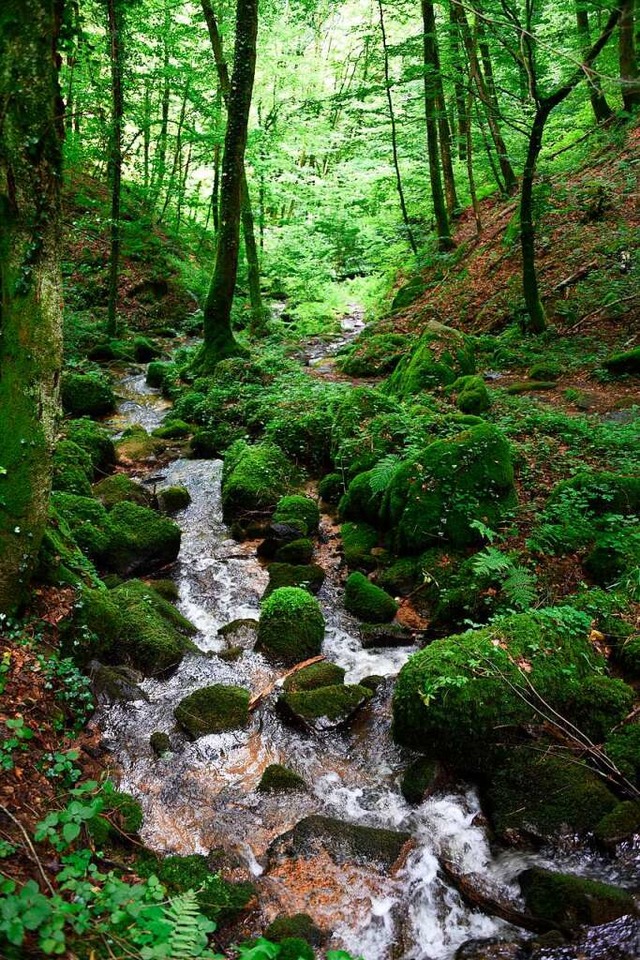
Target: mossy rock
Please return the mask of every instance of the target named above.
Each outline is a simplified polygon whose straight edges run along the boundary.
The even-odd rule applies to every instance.
[[[416,346],[411,353],[402,359],[386,383],[386,391],[401,398],[414,397],[425,391],[452,384],[461,376],[472,374],[475,370],[475,359],[471,340],[462,333],[431,320]]]
[[[305,590],[295,587],[284,587],[275,590],[263,603],[259,624],[256,650],[263,653],[267,658],[288,665],[293,665],[320,654],[324,637],[325,623],[318,601]]]
[[[367,623],[384,623],[393,620],[398,610],[398,605],[394,599],[382,589],[374,585],[362,574],[354,571],[347,580],[345,587],[344,602],[346,610]]]
[[[83,591],[70,636],[66,642],[70,651],[81,664],[95,657],[114,663],[128,663],[147,676],[165,677],[176,669],[186,652],[194,648],[189,638],[197,630],[178,610],[142,581],[132,580],[111,590],[93,589]],[[82,627],[89,632],[89,644]]]
[[[191,504],[191,496],[189,492],[185,487],[179,486],[170,486],[172,487],[161,488],[157,493],[158,505],[162,513],[172,515],[185,509]]]
[[[406,461],[397,468],[387,488],[383,510],[384,520],[394,532],[394,542],[398,552],[411,554],[423,551],[439,540],[448,542],[457,547],[465,547],[479,542],[479,535],[473,524],[477,520],[496,530],[505,512],[516,505],[516,496],[510,446],[498,430],[490,424],[476,426],[453,438],[432,443],[419,456]]]
[[[190,425],[179,419],[168,420],[161,426],[157,428],[153,431],[152,436],[165,440],[179,440],[187,438],[192,434],[193,430]]]
[[[93,489],[93,495],[109,510],[118,503],[125,502],[132,502],[144,507],[150,507],[150,497],[144,486],[134,481],[127,474],[118,473],[105,478],[96,484]]]
[[[61,399],[64,412],[71,417],[101,417],[114,411],[116,404],[115,396],[109,380],[103,374],[95,372],[85,374],[68,372],[62,376],[61,393]]]
[[[247,618],[245,619],[237,619],[225,625],[218,630],[218,636],[222,637],[230,648],[251,649],[255,645],[257,638],[259,624],[257,620]]]
[[[399,287],[394,296],[391,307],[392,312],[396,312],[405,309],[416,301],[426,290],[426,286],[424,278],[420,275],[416,275]]]
[[[601,586],[608,587],[613,586],[625,576],[630,574],[640,566],[640,529],[628,530],[627,535],[622,538],[617,534],[609,534],[599,535],[594,546],[585,557],[582,562],[583,569],[589,578],[595,583]]]
[[[212,870],[206,857],[199,855],[159,857],[146,850],[143,855],[137,859],[135,866],[136,871],[141,877],[157,876],[171,895],[181,894],[191,890],[196,890],[199,910],[210,919],[221,924],[233,922],[249,906],[255,895],[255,886],[246,882],[236,883],[225,880],[218,870]]]
[[[456,405],[463,414],[475,416],[482,414],[491,407],[491,398],[482,377],[470,375],[458,379],[451,385],[450,390],[457,395]]]
[[[373,649],[409,646],[415,644],[415,638],[411,630],[401,623],[371,624],[364,623],[359,626],[359,634],[363,649]]]
[[[620,724],[633,708],[636,693],[633,688],[619,679],[615,679],[602,674],[596,674],[582,680],[570,697],[566,708],[574,724],[595,743],[602,743],[610,733],[613,728]]]
[[[191,440],[191,457],[195,459],[218,459],[222,457],[226,449],[235,438],[230,438],[223,430],[222,435],[220,430],[211,428],[204,428],[195,430]]]
[[[600,778],[586,767],[575,763],[572,757],[548,756],[525,746],[509,751],[491,773],[491,781],[486,793],[489,816],[498,836],[504,840],[518,843],[532,839],[548,842],[577,834],[586,834],[594,830],[604,817],[614,810],[618,801]]]
[[[292,693],[317,689],[324,687],[344,684],[345,669],[329,661],[322,661],[315,664],[311,664],[292,674],[285,679],[283,686],[283,690],[288,693]]]
[[[318,491],[319,495],[324,502],[331,505],[337,505],[341,497],[345,493],[344,480],[342,475],[338,473],[329,473],[323,477],[318,486]]]
[[[112,530],[106,509],[99,501],[89,497],[83,497],[55,491],[51,497],[51,506],[64,520],[75,542],[85,555],[99,565],[104,564],[112,542]]]
[[[117,461],[124,463],[135,463],[155,460],[161,452],[166,449],[166,442],[150,435],[144,428],[138,425],[134,425],[125,431],[121,439],[116,442]]]
[[[421,563],[416,557],[403,557],[394,560],[386,567],[380,570],[376,576],[376,584],[393,596],[405,596],[412,592],[424,579]]]
[[[107,568],[123,576],[129,576],[135,573],[164,566],[175,561],[180,551],[181,533],[179,526],[169,519],[159,515],[151,509],[128,502],[120,502],[113,507],[108,516],[110,527],[110,536],[108,548],[103,556],[103,562]]]
[[[373,571],[377,566],[377,561],[371,552],[379,543],[379,533],[371,524],[346,522],[341,525],[341,536],[345,560],[349,568],[353,570]]]
[[[134,702],[138,700],[149,701],[149,697],[139,685],[143,678],[141,673],[124,665],[108,666],[93,659],[88,665],[88,669],[94,695],[99,702],[103,700],[110,702]]]
[[[316,501],[308,497],[297,495],[290,495],[280,499],[273,515],[272,522],[277,523],[292,523],[301,527],[306,535],[312,535],[317,533],[320,517],[320,513]]]
[[[227,451],[224,463],[222,483],[222,503],[224,516],[227,520],[243,512],[272,511],[280,499],[288,490],[294,481],[296,473],[295,468],[282,451],[274,444],[265,442],[251,446],[243,441],[236,441]]]
[[[640,477],[617,474],[606,471],[583,470],[569,479],[560,482],[553,490],[549,498],[548,505],[569,503],[573,513],[584,515],[605,516],[609,514],[634,515],[640,512]]]
[[[180,596],[178,586],[173,580],[167,579],[158,579],[150,582],[149,586],[153,589],[165,600],[174,603],[178,601]]]
[[[556,389],[558,385],[555,380],[547,381],[539,381],[530,380],[515,382],[509,385],[506,389],[507,394],[515,396],[530,392],[547,391]]]
[[[282,546],[276,552],[274,559],[280,563],[295,565],[301,565],[310,564],[313,557],[314,547],[312,541],[306,538],[300,538]]]
[[[347,685],[341,684],[294,692],[285,692],[278,698],[278,707],[284,714],[312,729],[320,731],[335,728],[348,722],[360,708],[366,704],[372,695],[370,690],[359,685]]]
[[[373,471],[366,471],[355,476],[348,486],[346,492],[339,502],[339,514],[345,520],[363,522],[371,526],[376,527],[380,525],[380,516],[383,500],[383,491],[371,486],[371,482],[374,475]]]
[[[161,352],[159,348],[149,339],[142,336],[134,337],[133,346],[134,359],[139,363],[148,363],[160,356]]]
[[[83,586],[99,586],[100,582],[95,565],[78,546],[73,533],[65,518],[55,507],[55,493],[50,502],[46,526],[38,555],[35,576],[39,582],[57,586],[70,585],[76,588]]]
[[[90,482],[93,477],[93,465],[87,452],[77,444],[70,440],[60,440],[56,446],[53,457],[53,470],[52,489],[85,497],[91,497],[91,486]]]
[[[68,421],[65,425],[65,431],[67,438],[75,443],[84,450],[89,456],[93,467],[94,475],[104,475],[116,462],[116,454],[113,440],[109,432],[102,426],[87,418]]]
[[[556,381],[562,376],[564,371],[562,366],[558,363],[554,361],[543,361],[537,362],[530,367],[528,373],[529,378],[534,381]]]
[[[534,866],[520,874],[518,879],[527,909],[534,916],[560,928],[572,930],[585,924],[592,925],[605,924],[625,915],[637,915],[637,910],[634,897],[624,889],[600,882],[568,874],[559,873]]]
[[[624,776],[640,788],[640,723],[635,722],[625,725],[610,735],[605,743],[605,752]]]
[[[315,960],[315,954],[313,949],[307,941],[300,938],[290,937],[281,939],[278,954],[278,960]]]
[[[257,788],[259,792],[276,793],[296,791],[307,791],[308,787],[304,779],[293,771],[286,767],[279,764],[271,764],[265,768]]]
[[[271,563],[269,567],[269,582],[263,596],[264,600],[276,590],[286,587],[297,587],[315,595],[320,591],[326,576],[325,571],[318,565],[305,564],[297,565],[282,563]]]
[[[613,850],[621,843],[633,840],[634,836],[640,835],[640,802],[625,801],[618,804],[611,813],[605,815],[595,828],[594,835],[599,844],[609,850]]]
[[[411,345],[411,339],[403,334],[377,334],[360,337],[343,357],[338,357],[338,366],[347,376],[360,377],[384,377],[392,373]]]
[[[116,789],[111,782],[107,781],[102,788],[101,795],[104,805],[101,812],[86,822],[86,828],[96,847],[128,845],[132,841],[137,841],[137,837],[143,822],[143,815],[140,803],[130,794]]]
[[[352,863],[375,866],[388,871],[400,860],[412,838],[408,833],[355,825],[333,818],[313,814],[297,823],[294,828],[274,840],[269,849],[269,858],[272,863],[282,857],[307,858],[324,850],[336,864]]]
[[[159,758],[169,755],[172,751],[171,741],[168,733],[157,731],[151,734],[149,743],[154,755]]]
[[[614,375],[631,374],[639,375],[640,371],[640,345],[628,351],[613,354],[603,362],[603,365],[608,372]]]
[[[162,388],[165,378],[169,372],[173,369],[174,365],[170,363],[154,360],[148,364],[146,375],[146,381],[148,385],[154,388]]]
[[[308,914],[295,914],[290,916],[282,915],[278,916],[267,928],[264,935],[271,943],[281,943],[284,939],[293,938],[302,939],[313,946],[321,947],[329,935],[316,925]]]
[[[250,692],[242,687],[228,685],[216,684],[201,689],[182,699],[174,711],[176,721],[192,740],[211,734],[215,734],[244,727],[249,723],[249,712]]]
[[[439,770],[436,762],[426,757],[421,757],[413,761],[405,771],[401,781],[400,788],[403,796],[409,804],[420,804],[434,788],[437,781]]]
[[[522,726],[542,723],[533,706],[529,706],[531,684],[541,698],[570,719],[569,706],[581,682],[603,668],[603,660],[590,643],[590,618],[571,608],[558,607],[533,611],[501,618],[489,627],[437,640],[410,658],[401,671],[396,684],[393,706],[393,731],[398,741],[466,769],[480,770],[490,764],[497,745],[518,740]]]

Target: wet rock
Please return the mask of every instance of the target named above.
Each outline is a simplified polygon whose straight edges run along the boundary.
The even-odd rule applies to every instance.
[[[113,474],[93,486],[93,495],[102,502],[108,511],[118,503],[126,501],[149,507],[151,498],[143,486],[133,480],[125,474]]]
[[[301,913],[289,916],[279,915],[265,930],[265,938],[274,943],[280,943],[285,939],[293,937],[304,940],[311,945],[317,947],[322,946],[330,934],[317,926],[309,915]]]
[[[273,516],[274,523],[286,523],[301,527],[305,536],[317,533],[320,517],[319,509],[315,500],[299,495],[291,495],[280,498]]]
[[[640,921],[634,917],[624,916],[609,923],[591,927],[568,946],[550,942],[550,935],[537,939],[531,946],[530,960],[574,960],[578,957],[582,960],[636,960],[640,954]]]
[[[95,695],[98,700],[131,702],[138,700],[150,701],[148,696],[139,685],[143,679],[143,675],[137,671],[124,665],[112,666],[107,666],[94,659],[89,664],[89,674]]]
[[[345,586],[344,603],[347,610],[355,616],[368,623],[383,623],[392,621],[398,609],[398,605],[392,597],[383,590],[373,584],[362,574],[354,571],[348,578]]]
[[[274,591],[263,603],[258,632],[258,641],[255,649],[270,659],[286,665],[294,665],[320,654],[324,636],[325,624],[324,618],[317,600],[304,590],[296,587],[284,587]]]
[[[263,559],[270,560],[274,559],[277,552],[285,546],[298,540],[305,535],[301,525],[288,522],[278,522],[269,524],[265,539],[257,548],[258,556]]]
[[[283,693],[278,700],[278,709],[286,718],[290,718],[311,730],[322,731],[338,727],[348,722],[368,701],[372,695],[371,690],[359,685],[335,685],[292,693]]]
[[[244,649],[251,649],[254,645],[256,641],[258,633],[258,621],[253,619],[237,619],[225,625],[218,630],[218,636],[223,638],[230,648],[237,647]]]
[[[278,563],[298,565],[310,564],[313,556],[314,548],[312,541],[306,538],[301,538],[285,545],[277,550],[275,555],[275,559]]]
[[[437,782],[439,771],[437,762],[424,757],[420,757],[410,764],[403,776],[400,787],[403,795],[408,803],[417,804],[421,803],[427,795],[432,792]]]
[[[596,840],[606,849],[613,851],[621,842],[632,841],[634,836],[640,835],[640,802],[625,801],[618,804],[611,813],[605,816],[596,827],[594,833]]]
[[[194,740],[202,736],[240,728],[246,726],[249,720],[249,711],[250,693],[246,689],[230,685],[216,684],[196,691],[182,700],[173,712],[179,726]]]
[[[392,623],[388,624],[360,624],[359,633],[363,649],[398,647],[413,645],[415,640],[413,632],[405,626],[399,623]]]
[[[584,924],[592,925],[606,923],[625,915],[637,915],[637,907],[633,896],[622,888],[572,875],[552,871],[534,866],[520,874],[518,879],[527,908],[532,915],[562,929],[573,929]]]
[[[455,954],[455,960],[521,960],[523,941],[510,941],[497,938],[489,938],[487,939],[476,939],[468,941],[459,947]]]
[[[308,786],[304,779],[296,773],[288,768],[279,764],[270,764],[264,771],[261,779],[258,785],[257,790],[264,793],[276,793],[296,791],[308,791]]]
[[[159,758],[171,753],[172,751],[171,743],[169,735],[166,733],[157,731],[151,734],[149,743],[154,754]]]
[[[294,693],[305,690],[310,690],[343,684],[346,672],[344,668],[328,661],[322,661],[303,668],[287,677],[283,684],[284,691],[288,693]]]
[[[349,862],[363,865],[377,865],[388,870],[396,865],[405,852],[412,838],[410,833],[354,825],[335,818],[313,815],[298,822],[294,828],[274,840],[268,851],[269,861],[273,863],[284,858],[308,858],[325,851],[337,865]]]
[[[314,595],[318,594],[324,582],[326,576],[325,572],[320,566],[308,564],[296,565],[285,563],[272,563],[269,567],[269,582],[264,594],[265,599],[276,590],[283,587],[298,587],[305,590]]]
[[[179,486],[173,486],[161,489],[157,495],[158,505],[162,513],[169,514],[174,514],[188,507],[191,502],[191,496],[186,488]]]
[[[371,675],[360,680],[360,685],[370,690],[374,693],[384,684],[387,678],[381,675]]]

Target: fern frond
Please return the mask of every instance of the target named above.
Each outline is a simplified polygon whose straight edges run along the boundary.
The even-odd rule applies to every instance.
[[[513,561],[506,555],[496,548],[488,546],[485,550],[474,557],[472,561],[472,565],[475,575],[497,577],[510,573],[514,568]]]
[[[207,934],[214,925],[201,915],[196,894],[192,889],[185,893],[173,898],[166,912],[166,919],[173,927],[169,940],[169,956],[174,960],[191,960],[201,956],[203,951],[207,944]]]
[[[536,587],[537,583],[535,575],[525,567],[515,565],[502,585],[503,592],[509,603],[516,609],[521,610],[525,610],[531,607],[535,601],[537,597]]]
[[[402,461],[400,457],[396,454],[388,454],[373,467],[369,475],[369,486],[371,490],[372,496],[384,493],[393,479]]]

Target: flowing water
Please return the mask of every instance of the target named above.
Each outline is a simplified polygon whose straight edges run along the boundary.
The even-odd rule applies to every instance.
[[[222,462],[179,459],[163,470],[163,483],[188,487],[193,503],[177,517],[182,530],[182,550],[172,575],[180,591],[180,609],[199,628],[196,641],[201,653],[188,655],[169,681],[147,680],[142,687],[150,699],[110,705],[100,716],[106,739],[122,769],[122,787],[140,799],[145,813],[144,841],[159,852],[185,854],[223,848],[238,858],[259,889],[262,927],[279,913],[306,912],[333,934],[331,945],[372,960],[447,960],[461,943],[473,938],[521,935],[503,922],[469,909],[439,872],[439,856],[455,862],[464,874],[478,874],[503,897],[517,898],[516,874],[542,857],[510,852],[495,856],[490,847],[474,790],[467,786],[431,797],[416,808],[405,803],[398,781],[410,757],[392,742],[389,731],[391,681],[413,649],[362,650],[354,623],[342,607],[337,573],[331,570],[319,596],[327,622],[324,654],[347,670],[346,683],[374,674],[388,678],[349,729],[310,735],[281,722],[273,706],[278,689],[266,696],[246,729],[190,741],[174,727],[173,710],[182,697],[213,682],[242,685],[255,695],[269,689],[282,675],[250,648],[251,630],[245,631],[246,649],[234,663],[216,656],[227,647],[217,630],[232,620],[259,618],[259,600],[269,578],[255,556],[255,545],[231,540],[221,516],[220,489]],[[411,832],[415,845],[394,875],[370,865],[336,864],[322,856],[299,862],[267,855],[270,843],[305,817],[316,812],[358,824]],[[123,380],[121,392],[129,395],[120,410],[117,427],[139,421],[150,430],[161,421],[166,406],[138,375]],[[266,794],[255,791],[263,771],[271,763],[284,763],[306,779],[310,792]],[[158,760],[151,751],[148,737],[157,730],[170,735],[173,753]],[[592,873],[599,865],[581,857],[573,868]]]

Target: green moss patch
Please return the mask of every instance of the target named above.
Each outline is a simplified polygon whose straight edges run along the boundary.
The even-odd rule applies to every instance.
[[[310,498],[298,495],[289,495],[279,500],[272,519],[274,523],[298,524],[306,535],[311,535],[316,533],[319,525],[320,515],[317,503]]]
[[[368,702],[372,695],[370,689],[357,685],[341,685],[325,686],[317,689],[303,690],[294,693],[286,692],[279,697],[278,706],[284,713],[306,726],[319,730],[323,730],[339,726],[349,721],[358,710]]]
[[[244,727],[248,724],[250,695],[249,690],[236,686],[217,684],[201,689],[184,698],[174,710],[176,720],[180,727],[194,740],[204,736]]]
[[[298,587],[314,595],[318,593],[324,582],[326,575],[324,571],[320,566],[307,564],[297,565],[282,563],[271,563],[269,567],[269,583],[264,594],[265,599],[275,591],[284,587]]]
[[[474,373],[475,363],[473,348],[470,339],[458,332],[435,321],[430,321],[425,332],[413,351],[401,360],[386,384],[387,391],[400,397],[411,397],[438,387],[452,384],[458,377]]]
[[[119,473],[105,478],[95,485],[93,489],[93,495],[109,510],[118,503],[129,502],[148,507],[150,503],[150,497],[144,486],[134,481],[125,474]]]
[[[255,648],[269,658],[287,665],[292,665],[320,654],[324,635],[325,623],[318,601],[304,590],[296,587],[286,587],[275,590],[263,603],[258,632],[258,642]]]
[[[617,353],[612,355],[604,361],[603,365],[612,375],[631,374],[640,374],[640,346],[625,352]]]
[[[401,334],[375,334],[373,335],[363,335],[350,347],[346,353],[338,359],[338,367],[349,376],[364,377],[388,376],[396,367],[411,345],[411,339]]]
[[[115,408],[116,403],[115,398],[110,382],[102,373],[92,372],[87,374],[67,372],[63,375],[61,387],[61,395],[62,405],[65,413],[73,417],[100,417],[112,412]]]
[[[229,448],[225,457],[222,484],[222,501],[224,516],[228,519],[244,512],[262,511],[267,512],[273,510],[279,500],[289,489],[295,479],[295,468],[279,447],[272,443],[262,443],[251,446],[243,441],[237,441]]]
[[[303,565],[310,564],[313,557],[314,547],[312,541],[307,538],[300,538],[284,545],[277,549],[275,556],[275,560],[280,563],[296,565]]]
[[[373,585],[362,573],[354,572],[348,578],[345,587],[344,601],[346,610],[367,623],[383,623],[391,621],[397,613],[398,605],[394,599],[382,589]]]
[[[87,497],[91,496],[91,486],[90,482],[93,477],[93,466],[90,456],[82,447],[70,440],[61,440],[56,447],[53,458],[53,471],[52,488],[59,491]]]
[[[606,923],[628,914],[635,915],[637,911],[634,898],[630,893],[618,887],[572,875],[554,872],[537,867],[533,867],[523,872],[518,878],[527,909],[536,917],[562,928],[574,929],[584,924],[597,925]]]
[[[161,511],[166,514],[173,514],[185,509],[191,504],[191,496],[189,492],[185,487],[179,486],[172,486],[160,489],[157,493],[158,505]]]
[[[304,779],[293,771],[286,767],[279,764],[270,764],[264,771],[257,788],[260,792],[275,793],[297,791],[307,791],[308,787]]]
[[[376,568],[377,562],[371,551],[378,545],[379,537],[378,531],[371,524],[346,522],[341,527],[342,544],[345,560],[350,569],[370,571]]]
[[[294,693],[343,684],[346,672],[344,668],[328,661],[322,661],[303,668],[292,674],[284,680],[283,690],[288,693]]]
[[[85,451],[89,456],[93,467],[94,475],[103,475],[116,463],[116,454],[114,444],[110,434],[104,427],[87,418],[76,419],[65,424],[65,433],[67,438],[75,443]]]
[[[401,781],[400,788],[403,796],[408,803],[415,804],[420,804],[434,788],[438,775],[438,766],[436,762],[425,757],[420,757],[410,764],[404,773]]]
[[[389,871],[400,859],[411,839],[411,835],[407,833],[361,826],[344,822],[338,819],[316,815],[304,818],[290,831],[275,840],[269,849],[270,860],[281,856],[308,857],[325,850],[337,864],[351,862],[366,865],[376,865]]]

